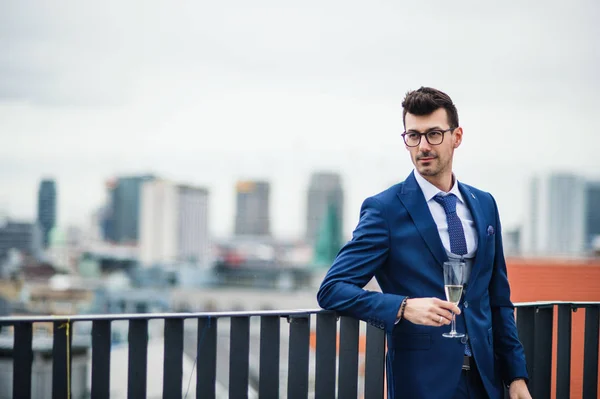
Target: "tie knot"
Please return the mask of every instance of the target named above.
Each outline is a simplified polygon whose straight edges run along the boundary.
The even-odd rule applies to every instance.
[[[454,194],[450,194],[445,196],[438,194],[433,199],[437,202],[442,205],[446,214],[456,213],[456,210],[457,198]]]

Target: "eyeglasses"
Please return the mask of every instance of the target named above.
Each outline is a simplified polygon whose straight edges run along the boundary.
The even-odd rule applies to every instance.
[[[443,141],[445,132],[452,131],[456,128],[450,128],[445,130],[438,130],[440,129],[431,130],[425,133],[420,133],[415,131],[405,132],[401,135],[407,147],[415,147],[420,145],[422,136],[425,136],[427,142],[431,145],[440,145]]]

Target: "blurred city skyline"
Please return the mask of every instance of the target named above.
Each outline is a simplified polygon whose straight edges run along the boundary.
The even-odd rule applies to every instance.
[[[71,1],[31,7],[22,2],[0,2],[0,133],[3,144],[0,148],[0,210],[18,218],[35,220],[37,188],[42,177],[56,178],[58,189],[58,225],[88,225],[93,212],[105,202],[105,181],[116,176],[151,173],[161,177],[209,188],[210,231],[219,237],[233,233],[235,212],[235,184],[238,180],[253,179],[270,181],[272,231],[275,236],[302,237],[305,228],[306,192],[312,171],[340,172],[346,197],[344,212],[345,236],[355,227],[362,199],[404,179],[413,168],[402,142],[401,101],[406,91],[427,85],[446,91],[456,103],[466,139],[454,158],[457,179],[492,193],[497,199],[505,229],[520,227],[527,211],[527,190],[530,177],[562,170],[596,180],[600,177],[600,135],[595,133],[600,84],[600,52],[598,48],[600,5],[592,1],[480,4],[475,2],[459,5],[439,1],[423,4],[370,3],[368,8],[357,2],[305,2],[291,6],[269,1],[209,4],[152,2],[84,4]]]

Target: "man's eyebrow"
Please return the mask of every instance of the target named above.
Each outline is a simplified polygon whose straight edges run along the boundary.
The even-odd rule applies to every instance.
[[[424,133],[427,133],[434,130],[445,130],[440,127],[436,126],[435,127],[431,127],[427,129]],[[421,132],[415,129],[410,129],[406,131],[408,132],[417,133],[421,133]]]

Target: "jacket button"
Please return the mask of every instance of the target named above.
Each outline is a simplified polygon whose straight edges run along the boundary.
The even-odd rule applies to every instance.
[[[469,307],[468,301],[464,301],[464,307],[467,308]]]

